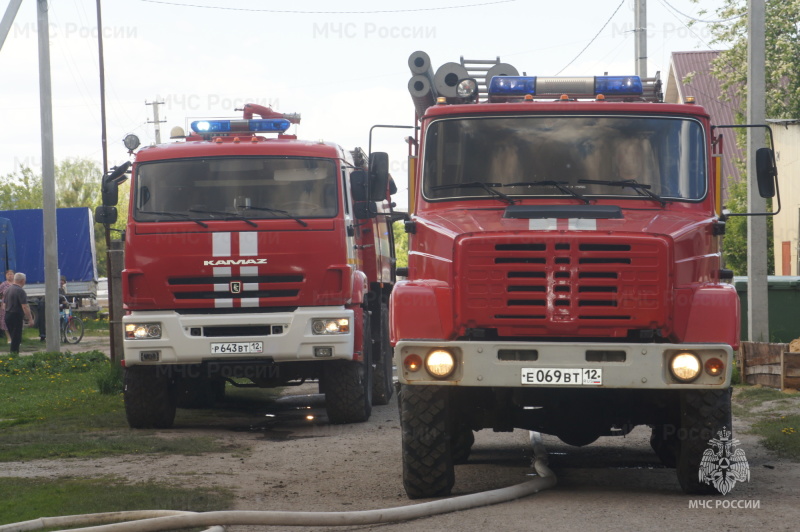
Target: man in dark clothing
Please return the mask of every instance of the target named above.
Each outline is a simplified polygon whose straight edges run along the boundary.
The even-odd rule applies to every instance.
[[[23,288],[26,282],[26,274],[17,271],[14,276],[13,284],[9,287],[5,293],[3,303],[5,307],[5,319],[8,330],[11,337],[10,350],[12,354],[18,353],[22,339],[23,318],[30,324],[34,324],[31,313],[27,300],[27,295]]]

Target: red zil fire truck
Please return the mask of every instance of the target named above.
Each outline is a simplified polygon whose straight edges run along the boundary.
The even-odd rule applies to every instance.
[[[739,299],[719,256],[725,216],[721,211],[719,156],[722,137],[701,105],[659,103],[660,82],[633,76],[549,78],[511,74],[486,75],[484,93],[477,78],[450,62],[433,74],[426,54],[418,52],[409,59],[414,75],[409,84],[420,128],[410,172],[409,257],[407,279],[397,283],[391,297],[391,332],[400,386],[404,486],[410,498],[448,495],[454,482],[454,465],[467,460],[476,430],[510,431],[519,428],[551,434],[574,446],[588,445],[601,436],[625,435],[636,425],[652,426],[652,447],[665,464],[676,468],[681,487],[690,494],[714,491],[698,474],[708,441],[731,427],[730,391],[733,351],[739,346]],[[762,197],[772,196],[775,184],[774,155],[768,147],[757,151]],[[483,71],[512,70],[499,62]]]
[[[125,262],[122,278],[124,310],[124,401],[130,427],[170,427],[177,407],[208,404],[224,392],[226,382],[237,386],[276,387],[319,379],[330,421],[338,424],[368,420],[372,404],[387,404],[392,393],[392,358],[388,334],[388,299],[393,285],[394,251],[390,226],[392,185],[385,153],[368,159],[361,149],[348,153],[334,143],[302,141],[284,131],[300,119],[295,115],[282,115],[265,107],[247,104],[241,120],[196,120],[186,140],[139,149],[132,166],[130,206],[125,239]],[[115,204],[120,170],[104,179],[104,208]]]

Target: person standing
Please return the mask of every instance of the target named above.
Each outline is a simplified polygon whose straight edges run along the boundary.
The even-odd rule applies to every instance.
[[[26,282],[26,275],[20,272],[14,274],[13,283],[6,291],[3,300],[5,308],[5,322],[11,338],[10,349],[10,353],[14,354],[18,353],[22,339],[22,333],[24,324],[23,319],[32,325],[33,320],[27,300],[27,294],[23,288]]]
[[[8,332],[8,329],[5,323],[5,307],[2,301],[4,297],[6,290],[12,285],[15,272],[11,269],[5,271],[5,280],[0,285],[0,330],[2,330],[5,335],[7,340],[10,342],[10,336]]]

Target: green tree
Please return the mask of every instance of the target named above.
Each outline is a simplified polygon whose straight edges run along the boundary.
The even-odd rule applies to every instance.
[[[766,113],[769,118],[800,118],[800,0],[766,1],[765,33],[766,41]],[[747,0],[726,0],[716,13],[720,21],[708,25],[713,37],[711,44],[725,47],[714,62],[712,72],[726,92],[731,87],[739,95],[744,109],[746,98],[747,69],[741,66],[747,64]],[[725,91],[721,97],[726,97]]]
[[[747,217],[730,217],[726,222],[725,234],[723,238],[723,255],[725,263],[725,267],[732,270],[734,275],[747,276]],[[730,180],[728,186],[728,199],[725,207],[732,213],[742,213],[747,212],[747,184],[744,180],[737,182]],[[770,237],[767,242],[768,274],[774,274],[774,241]],[[767,228],[768,234],[772,235],[772,217],[767,218]]]
[[[392,227],[394,239],[396,259],[396,267],[408,267],[408,235],[405,231],[402,220],[397,222],[393,223]]]
[[[97,163],[89,159],[77,158],[69,158],[57,164],[55,170],[56,208],[75,207],[88,207],[93,210],[101,203],[100,192],[100,184],[102,172]],[[39,209],[43,207],[43,197],[42,176],[34,172],[31,168],[22,166],[18,171],[0,177],[0,210],[29,209]],[[98,272],[99,276],[106,276],[106,250],[105,235],[101,226],[95,226],[95,240]],[[113,226],[118,230],[123,230],[127,211],[127,185],[123,185],[120,190],[120,204],[118,208],[122,218]]]

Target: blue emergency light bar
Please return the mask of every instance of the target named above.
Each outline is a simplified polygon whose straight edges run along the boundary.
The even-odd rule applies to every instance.
[[[191,123],[192,130],[198,134],[247,132],[251,133],[258,132],[277,132],[281,133],[287,130],[291,125],[288,119],[267,119],[205,120],[195,121]]]
[[[496,76],[491,79],[488,90],[490,101],[499,101],[524,98],[527,94],[533,97],[558,97],[565,94],[572,98],[593,98],[600,94],[608,97],[633,96],[639,96],[643,94],[643,86],[640,76],[607,76],[585,77],[547,77],[525,76]]]

